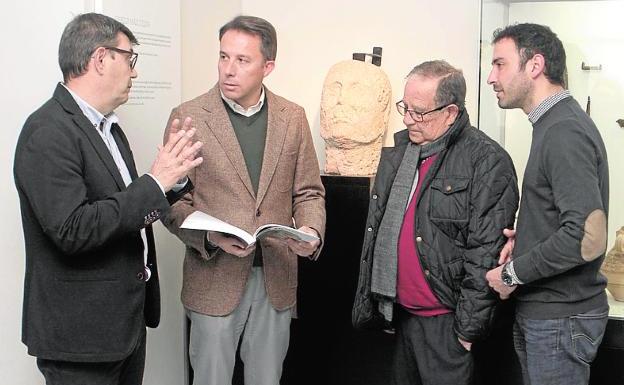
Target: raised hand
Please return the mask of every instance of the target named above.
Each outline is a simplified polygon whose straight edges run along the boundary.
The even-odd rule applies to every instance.
[[[515,242],[515,237],[516,231],[512,229],[504,229],[503,234],[508,238],[504,246],[499,255],[498,265],[502,265],[512,260],[512,253],[514,248]]]
[[[172,123],[169,129],[169,137],[167,141],[164,145],[158,147],[158,154],[151,168],[150,172],[160,183],[167,192],[180,180],[184,178],[190,170],[202,163],[203,157],[196,157],[204,143],[197,141],[193,143],[192,139],[196,131],[195,127],[191,127],[191,118],[187,117],[184,121],[181,128],[179,119],[175,119]]]

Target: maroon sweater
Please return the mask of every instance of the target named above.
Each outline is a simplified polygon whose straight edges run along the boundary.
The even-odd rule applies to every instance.
[[[437,154],[423,160],[419,167],[417,185],[404,216],[398,243],[398,264],[397,293],[398,301],[406,310],[415,315],[429,317],[453,312],[441,304],[428,285],[420,261],[416,245],[414,232],[416,205],[422,184],[428,172],[430,167],[437,157]]]

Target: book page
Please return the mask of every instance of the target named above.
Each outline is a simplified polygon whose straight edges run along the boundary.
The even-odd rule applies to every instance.
[[[319,238],[315,236],[298,230],[287,226],[276,224],[268,224],[260,227],[256,230],[255,234],[257,239],[261,239],[268,236],[284,239],[289,238],[299,241],[310,242],[315,240],[319,240]]]
[[[200,211],[195,211],[187,217],[181,225],[180,228],[190,229],[212,231],[219,232],[237,237],[243,241],[248,245],[255,243],[255,238],[254,236],[239,228],[210,215]]]

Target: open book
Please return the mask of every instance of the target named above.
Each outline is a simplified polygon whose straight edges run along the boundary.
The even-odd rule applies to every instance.
[[[267,224],[260,227],[252,234],[210,215],[200,211],[195,211],[186,218],[180,227],[187,229],[203,230],[219,232],[233,236],[241,240],[248,246],[253,244],[258,240],[268,236],[279,238],[291,238],[295,240],[308,242],[320,239],[315,236],[284,225],[274,224]]]

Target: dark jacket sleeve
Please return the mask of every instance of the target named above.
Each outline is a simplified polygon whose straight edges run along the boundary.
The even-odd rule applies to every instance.
[[[487,335],[497,298],[490,289],[485,277],[487,271],[495,267],[501,250],[506,240],[503,234],[503,228],[513,228],[519,197],[516,174],[511,159],[502,149],[492,148],[475,162],[476,166],[472,181],[470,197],[471,207],[469,230],[466,248],[463,256],[465,275],[461,283],[460,294],[456,308],[455,331],[462,339],[471,342],[481,339]]]
[[[392,148],[384,148],[381,153],[380,160],[369,202],[369,208],[366,221],[366,225],[361,256],[360,260],[358,282],[352,310],[352,324],[357,329],[380,329],[388,326],[378,310],[378,302],[371,293],[371,282],[374,248],[375,241],[377,234],[378,226],[382,219],[388,199],[390,187],[396,173],[396,169],[392,164],[401,161],[392,157],[402,156],[402,152],[398,156]]]
[[[45,234],[66,255],[82,254],[100,247],[129,232],[138,231],[148,225],[170,207],[156,182],[149,175],[144,175],[135,180],[123,191],[113,189],[114,184],[101,181],[102,175],[87,174],[85,158],[97,156],[86,139],[69,130],[59,129],[58,125],[64,123],[59,121],[38,119],[26,123],[25,131],[30,124],[32,131],[28,137],[20,138],[15,163],[15,174],[17,186],[25,196]]]
[[[299,134],[301,137],[299,141],[299,149],[296,161],[296,167],[294,176],[292,197],[293,217],[297,227],[307,226],[316,230],[320,237],[321,243],[315,252],[310,258],[315,260],[320,254],[324,240],[326,223],[325,200],[325,190],[320,177],[319,166],[315,151],[307,118],[303,109],[297,109],[297,119],[293,118],[297,125]]]

